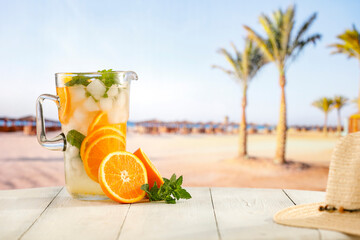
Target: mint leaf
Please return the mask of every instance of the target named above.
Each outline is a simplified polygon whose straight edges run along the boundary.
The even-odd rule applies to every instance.
[[[84,135],[79,132],[75,130],[70,130],[67,134],[66,138],[69,143],[74,146],[80,149],[82,143],[85,137]]]
[[[176,200],[170,196],[169,196],[165,199],[166,203],[171,204],[175,204],[176,202]]]
[[[109,88],[110,87],[114,84],[118,83],[117,79],[116,78],[116,73],[111,69],[108,70],[105,70],[97,71],[102,74],[101,75],[99,79],[103,82],[105,86]]]
[[[166,178],[163,178],[164,182],[164,184],[159,187],[158,187],[156,182],[155,181],[154,186],[150,189],[148,184],[141,185],[141,189],[146,192],[147,195],[150,201],[164,201],[167,203],[172,204],[176,203],[177,200],[182,199],[189,199],[192,197],[191,196],[186,190],[181,187],[181,185],[183,181],[183,177],[181,176],[177,179],[175,174],[173,174],[170,179],[170,180]]]
[[[77,74],[79,75],[72,77],[72,80],[68,81],[70,82],[65,83],[65,86],[70,86],[79,85],[88,86],[90,83],[89,79],[91,78],[89,77],[87,77],[81,74]]]
[[[174,190],[172,195],[177,199],[175,200],[179,200],[180,198],[179,190],[177,189],[175,190]]]
[[[150,190],[150,194],[152,202],[153,201],[157,201],[161,199],[158,194],[159,190],[159,188],[157,186],[156,182],[155,182],[153,187]]]
[[[118,83],[116,76],[116,73],[111,69],[107,70],[102,70],[97,72],[101,74],[101,76],[97,77],[88,77],[81,73],[76,76],[72,77],[72,80],[68,81],[70,82],[65,83],[65,86],[71,86],[80,85],[87,86],[91,83],[90,79],[92,78],[96,78],[102,81],[107,88],[107,90],[114,84]]]
[[[144,184],[141,186],[141,190],[145,191],[147,194],[150,194],[149,189],[149,184]]]
[[[179,190],[180,198],[185,199],[190,199],[193,197],[189,194],[191,193],[188,193],[185,189],[181,189]]]
[[[149,184],[144,184],[141,186],[141,190],[146,191],[144,192],[149,192]]]
[[[169,184],[170,180],[166,178],[163,178],[164,184]]]
[[[173,174],[170,179],[170,183],[176,183],[176,176],[177,175]]]
[[[179,186],[181,186],[183,182],[183,178],[181,175],[176,181],[176,185]]]

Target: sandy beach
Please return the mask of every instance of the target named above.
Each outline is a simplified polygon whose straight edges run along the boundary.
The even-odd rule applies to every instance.
[[[170,177],[172,173],[184,176],[184,185],[189,186],[247,187],[266,188],[280,188],[318,190],[325,190],[329,163],[332,151],[337,141],[337,137],[309,136],[289,136],[287,148],[288,158],[292,163],[281,166],[272,165],[271,160],[275,147],[275,135],[262,135],[258,134],[249,136],[249,154],[252,158],[243,162],[235,159],[237,151],[237,135],[144,135],[128,133],[127,150],[133,152],[140,146],[147,154],[157,167],[164,177]],[[10,189],[51,186],[64,185],[63,153],[46,150],[40,146],[34,136],[25,136],[20,132],[15,133],[0,133],[0,140],[0,189]],[[297,162],[307,163],[305,165]]]

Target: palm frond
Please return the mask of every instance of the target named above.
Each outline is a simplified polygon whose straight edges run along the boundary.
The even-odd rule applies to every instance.
[[[310,36],[305,35],[312,24],[315,20],[317,14],[315,13],[300,27],[299,31],[295,34],[295,38],[292,38],[295,20],[296,6],[290,5],[284,12],[280,9],[272,13],[271,18],[263,14],[259,17],[260,23],[266,34],[267,40],[263,37],[247,26],[244,26],[248,33],[249,38],[255,41],[269,61],[275,62],[281,72],[285,71],[290,62],[296,59],[300,52],[310,43],[316,43],[321,37],[321,35],[316,33]]]
[[[300,53],[303,49],[306,46],[310,43],[316,44],[316,41],[321,39],[321,35],[319,34],[314,34],[305,39],[300,41],[297,43],[297,47],[293,50],[291,60],[293,61],[298,57]]]
[[[243,49],[242,57],[242,61],[238,64],[240,65],[243,72],[244,76],[249,76],[249,70],[250,66],[249,65],[249,60],[251,61],[253,59],[249,59],[249,56],[251,49],[252,45],[251,47],[252,42],[248,41],[246,41],[244,51]]]
[[[333,105],[332,107],[340,110],[343,107],[348,104],[349,99],[343,96],[339,95],[338,95],[334,97],[333,101]]]
[[[234,71],[229,70],[217,65],[213,65],[210,67],[215,68],[216,68],[221,70],[225,73],[231,76],[232,78],[235,74]]]
[[[327,113],[332,110],[332,106],[334,103],[332,99],[331,98],[323,97],[313,102],[312,105],[313,106],[319,109],[325,113]]]
[[[275,57],[274,56],[268,40],[263,39],[262,37],[249,27],[245,25],[244,26],[245,29],[248,33],[248,37],[256,43],[263,52],[266,57],[269,61],[275,61]]]
[[[334,50],[330,53],[333,54],[337,54],[341,53],[346,55],[350,58],[354,57],[360,60],[360,35],[354,25],[352,30],[347,29],[345,32],[337,36],[338,39],[341,40],[341,43],[335,43],[328,46],[334,48]]]
[[[243,52],[239,52],[234,44],[231,44],[235,54],[234,58],[227,50],[223,48],[217,52],[221,53],[230,64],[233,70],[229,70],[224,68],[220,66],[214,65],[211,67],[216,68],[221,70],[232,77],[237,81],[243,83],[243,87],[247,85],[249,80],[250,80],[255,76],[258,71],[266,62],[265,58],[260,50],[250,39],[246,39],[245,46]]]
[[[236,55],[236,60],[237,62],[241,61],[242,58],[241,54],[236,47],[234,43],[231,42],[231,45]]]
[[[272,19],[273,19],[275,24],[273,25],[280,26],[282,24],[283,14],[282,10],[281,9],[277,9],[279,10],[274,11],[272,15]]]
[[[225,58],[230,64],[234,70],[234,74],[237,75],[238,78],[243,78],[241,71],[239,68],[238,64],[237,63],[236,58],[235,60],[232,56],[226,49],[222,48],[217,51],[225,57]]]
[[[291,5],[292,6],[289,6],[284,15],[281,27],[281,51],[282,51],[281,55],[285,61],[285,57],[286,57],[288,52],[290,39],[292,31],[294,24],[295,10],[295,6]]]
[[[249,77],[249,79],[252,79],[256,74],[261,67],[262,67],[269,62],[267,60],[264,56],[261,50],[253,44],[249,50],[249,59],[253,60],[252,61],[252,63],[248,73]]]
[[[265,15],[261,15],[259,18],[259,21],[265,31],[270,42],[272,47],[273,54],[275,59],[279,59],[280,57],[279,52],[280,48],[278,39],[277,38],[277,34],[278,36],[277,30],[274,25],[269,18]]]
[[[304,22],[302,26],[300,28],[294,40],[293,41],[292,45],[290,49],[290,53],[291,52],[295,49],[298,44],[298,43],[302,41],[303,36],[307,31],[316,19],[317,17],[317,13],[313,13],[309,18],[308,20]]]

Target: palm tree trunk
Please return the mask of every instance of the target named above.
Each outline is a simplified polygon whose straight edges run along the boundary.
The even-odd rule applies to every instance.
[[[341,133],[341,126],[342,128],[341,123],[341,117],[340,110],[338,107],[337,112],[338,117],[337,124],[337,132],[339,136]]]
[[[323,130],[323,132],[326,136],[328,131],[327,130],[327,120],[328,114],[329,113],[325,112],[325,116]]]
[[[286,138],[287,127],[286,112],[286,107],[285,88],[286,80],[284,71],[281,68],[280,75],[280,79],[279,79],[281,90],[281,95],[280,112],[279,121],[277,127],[277,143],[276,154],[274,159],[274,163],[281,164],[285,163]]]
[[[243,88],[242,108],[242,114],[239,132],[239,157],[244,158],[248,157],[247,156],[247,133],[246,126],[247,128],[246,115],[247,97],[247,87],[246,84]]]

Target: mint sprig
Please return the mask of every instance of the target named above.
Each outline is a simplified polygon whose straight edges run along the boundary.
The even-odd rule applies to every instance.
[[[116,77],[116,73],[111,69],[107,70],[100,70],[97,72],[101,75],[97,77],[89,77],[82,74],[81,73],[76,76],[72,77],[73,78],[64,85],[68,87],[78,85],[88,86],[91,82],[90,80],[91,78],[95,78],[100,80],[103,82],[107,89],[106,91],[113,85],[118,83],[118,81]]]
[[[112,69],[107,70],[103,69],[105,70],[97,71],[102,74],[101,75],[99,78],[104,84],[107,88],[110,88],[112,85],[117,83],[116,74]]]
[[[68,132],[66,138],[69,143],[74,146],[80,149],[82,143],[85,137],[83,134],[73,129]]]
[[[177,200],[182,199],[189,199],[193,197],[184,189],[181,186],[183,182],[183,177],[181,176],[177,179],[175,174],[173,174],[170,179],[164,178],[163,177],[164,183],[164,184],[159,187],[158,187],[156,182],[155,181],[154,186],[150,189],[149,184],[145,184],[141,186],[141,189],[146,192],[147,195],[150,201],[164,201],[167,203],[171,204],[175,204]]]
[[[65,83],[65,86],[70,86],[79,85],[88,86],[90,83],[89,79],[91,78],[89,77],[87,77],[81,74],[78,75],[73,77],[72,78],[69,82]]]

